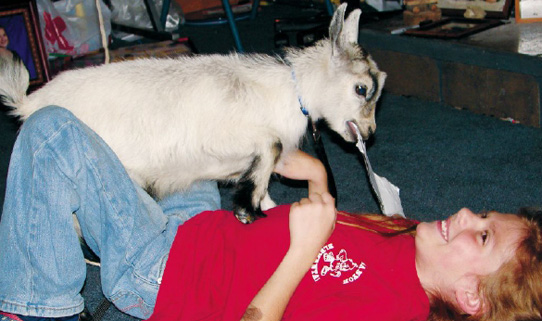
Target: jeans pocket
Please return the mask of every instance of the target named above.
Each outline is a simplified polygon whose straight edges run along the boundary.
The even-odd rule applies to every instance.
[[[142,282],[151,285],[160,286],[165,269],[169,253],[167,253],[154,262],[140,262],[135,266],[134,271],[134,276]]]
[[[168,253],[161,256],[158,260],[145,257],[148,259],[140,259],[137,264],[131,266],[115,285],[109,298],[118,309],[137,318],[146,319],[151,315],[155,305],[158,291],[168,258]]]

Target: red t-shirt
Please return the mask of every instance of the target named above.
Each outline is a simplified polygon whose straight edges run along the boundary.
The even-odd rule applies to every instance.
[[[196,320],[240,320],[250,302],[273,273],[283,258],[289,246],[288,206],[284,205],[268,211],[268,217],[247,225],[240,224],[229,211],[203,212],[180,226],[171,250],[153,314],[149,320],[155,321]],[[418,279],[415,267],[415,247],[413,237],[406,235],[387,237],[365,230],[337,223],[332,235],[314,263],[297,288],[289,303],[283,316],[285,320],[403,320],[426,320],[429,310],[429,301]]]

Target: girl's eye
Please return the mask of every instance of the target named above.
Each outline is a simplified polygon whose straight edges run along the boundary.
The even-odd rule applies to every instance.
[[[367,88],[365,86],[361,85],[356,85],[355,87],[355,91],[357,95],[363,96],[365,97],[367,92]]]
[[[488,216],[488,212],[482,212],[481,214],[481,218],[487,218]]]
[[[483,231],[481,237],[482,235],[482,243],[484,246],[487,242],[488,237],[488,233],[487,231]]]

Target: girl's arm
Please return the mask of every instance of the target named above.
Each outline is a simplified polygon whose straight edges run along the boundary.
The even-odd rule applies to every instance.
[[[329,191],[328,189],[327,174],[324,166],[319,160],[300,150],[291,153],[286,156],[282,157],[278,164],[276,166],[274,172],[291,179],[300,180],[308,180],[308,188],[309,194],[314,193],[322,194]]]
[[[254,298],[250,304],[242,318],[243,321],[255,321],[280,320],[291,297],[304,276],[310,268],[318,253],[329,237],[334,229],[336,217],[335,201],[327,190],[327,176],[324,168],[319,161],[304,153],[298,152],[281,163],[276,172],[287,177],[297,179],[307,179],[309,183],[309,197],[292,204],[289,217],[290,237],[290,244],[289,249],[274,273]]]

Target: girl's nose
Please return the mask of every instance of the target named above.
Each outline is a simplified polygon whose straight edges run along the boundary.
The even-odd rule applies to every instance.
[[[477,215],[473,213],[470,209],[466,208],[463,208],[457,213],[459,224],[462,226],[471,222],[478,217]]]

